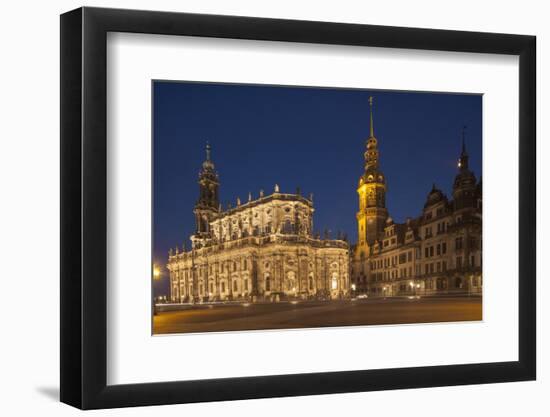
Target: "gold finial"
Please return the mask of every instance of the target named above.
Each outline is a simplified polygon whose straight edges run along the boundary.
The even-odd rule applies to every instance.
[[[370,137],[374,137],[373,114],[373,109],[372,111],[373,105],[373,101],[374,97],[372,96],[370,96],[368,100],[369,101],[370,109]]]

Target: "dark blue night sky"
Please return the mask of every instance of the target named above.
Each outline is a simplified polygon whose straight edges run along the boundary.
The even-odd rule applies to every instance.
[[[355,215],[358,207],[356,187],[363,170],[363,154],[369,131],[369,95],[374,96],[374,129],[379,145],[381,167],[386,176],[387,186],[386,204],[390,214],[397,223],[419,215],[433,182],[449,196],[461,147],[462,127],[466,125],[466,142],[471,168],[479,179],[481,172],[482,128],[482,96],[471,95],[397,92],[351,89],[303,88],[272,86],[171,82],[157,81],[153,83],[154,209],[154,262],[165,266],[169,247],[190,245],[189,236],[194,232],[194,217],[192,211],[198,195],[198,173],[205,156],[205,146],[207,139],[212,147],[212,158],[220,177],[220,199],[224,207],[230,202],[234,207],[237,197],[246,202],[249,190],[256,199],[261,188],[269,195],[278,183],[282,192],[294,192],[299,185],[304,195],[314,194],[314,228],[321,232],[326,228],[336,233],[337,229],[347,233],[352,243],[356,241]],[[155,288],[157,294],[167,291],[167,280],[163,279]]]

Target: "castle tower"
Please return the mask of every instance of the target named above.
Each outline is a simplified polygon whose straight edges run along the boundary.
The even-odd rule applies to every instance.
[[[459,210],[467,208],[472,208],[476,206],[477,199],[476,188],[476,178],[473,172],[469,168],[469,157],[466,149],[465,138],[465,131],[466,127],[464,127],[462,133],[462,150],[458,162],[458,173],[455,178],[453,186],[453,197],[455,210]]]
[[[206,148],[206,160],[203,162],[201,171],[199,173],[199,199],[195,205],[194,212],[195,216],[196,230],[193,241],[194,245],[197,240],[211,237],[210,230],[210,222],[217,213],[219,205],[219,197],[218,193],[219,187],[219,179],[212,161],[211,160],[211,148],[207,141]]]
[[[374,134],[373,111],[373,96],[369,97],[370,113],[370,134],[366,144],[366,150],[364,153],[365,164],[364,169],[364,174],[360,177],[357,191],[359,199],[359,210],[356,215],[357,221],[358,233],[357,252],[368,256],[368,248],[373,245],[375,241],[379,239],[383,236],[385,224],[388,217],[388,213],[385,204],[385,199],[386,187],[385,178],[379,166],[379,153],[377,145],[377,140]]]

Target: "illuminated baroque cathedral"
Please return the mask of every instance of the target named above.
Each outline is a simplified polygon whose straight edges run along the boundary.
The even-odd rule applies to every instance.
[[[257,200],[249,193],[246,203],[237,199],[236,206],[223,210],[219,202],[219,178],[211,158],[211,149],[207,144],[206,157],[199,175],[199,197],[194,209],[196,229],[191,238],[191,250],[170,250],[167,268],[170,276],[171,302],[198,302],[231,300],[252,301],[272,301],[302,299],[335,299],[348,297],[350,293],[349,245],[344,238],[330,239],[313,234],[313,197],[306,198],[298,191],[293,194],[281,192],[276,184],[272,194],[266,195],[261,190]]]
[[[482,288],[482,186],[469,167],[469,157],[462,134],[462,151],[458,160],[458,172],[455,176],[451,200],[434,184],[428,195],[420,216],[408,219],[403,223],[397,223],[392,220],[385,205],[386,181],[380,166],[378,142],[373,129],[372,96],[369,100],[370,108],[370,134],[366,144],[364,174],[360,177],[357,190],[359,201],[359,209],[357,213],[358,241],[352,249],[351,263],[352,285],[357,293],[367,293],[371,296],[397,296],[450,294],[454,293],[481,294]]]

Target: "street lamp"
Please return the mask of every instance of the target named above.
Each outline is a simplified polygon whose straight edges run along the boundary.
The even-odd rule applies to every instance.
[[[153,265],[153,279],[156,281],[160,280],[162,276],[162,272],[160,267],[154,264]],[[152,291],[152,299],[153,315],[157,315],[157,310],[155,301],[154,296],[154,291]],[[159,299],[160,301],[160,296]]]
[[[153,265],[153,276],[155,280],[159,280],[161,276],[161,271],[159,267],[155,265]]]

